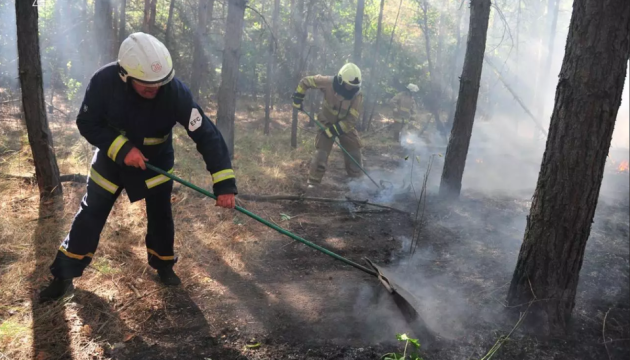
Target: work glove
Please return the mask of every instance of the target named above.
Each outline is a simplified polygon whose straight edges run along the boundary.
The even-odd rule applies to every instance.
[[[342,127],[338,124],[331,124],[326,128],[324,132],[328,138],[331,138],[340,136],[344,133]]]
[[[303,108],[303,101],[305,97],[305,94],[302,94],[298,92],[295,92],[292,97],[293,101],[293,107],[299,110],[302,110]]]

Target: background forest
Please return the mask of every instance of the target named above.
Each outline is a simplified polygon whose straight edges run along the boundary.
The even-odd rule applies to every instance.
[[[565,55],[577,4],[598,3],[592,0],[492,0],[475,112],[470,113],[472,134],[461,162],[465,166],[459,199],[445,204],[439,193],[457,108],[471,24],[471,4],[488,4],[482,0],[0,0],[0,359],[377,359],[415,345],[398,334],[405,333],[422,343],[416,360],[467,359],[625,359],[630,355],[629,234],[630,82],[627,71],[616,122],[573,122],[583,136],[567,140],[557,135],[560,109],[605,108],[615,91],[568,97],[573,103],[561,103],[559,76]],[[130,33],[149,32],[169,47],[177,77],[188,85],[200,106],[220,129],[230,149],[239,190],[238,204],[278,225],[358,262],[367,257],[394,273],[421,303],[422,332],[407,320],[376,280],[298,244],[236,212],[214,207],[214,202],[176,183],[172,198],[176,230],[177,271],[184,281],[180,289],[165,289],[158,284],[146,262],[144,201],[133,203],[119,197],[102,234],[98,251],[71,298],[51,305],[38,305],[36,295],[49,276],[48,267],[74,216],[83,196],[94,148],[80,135],[74,122],[91,76],[101,66],[116,61],[119,45]],[[305,201],[305,184],[317,130],[305,115],[293,111],[291,96],[303,75],[333,75],[348,61],[362,69],[364,102],[360,125],[365,168],[384,187],[376,191],[369,179],[347,180],[341,151],[333,150],[322,186]],[[29,137],[19,68],[16,1],[27,1],[36,6],[46,118],[52,134],[52,151],[61,176],[55,189],[63,200],[40,199],[34,154]],[[207,190],[213,181],[183,127],[174,127],[175,174]],[[573,322],[548,330],[532,320],[535,305],[547,301],[548,280],[573,284],[562,295],[571,298],[572,306],[563,310]],[[411,82],[420,88],[414,95],[418,110],[399,143],[388,132],[395,119],[390,100]],[[555,213],[537,218],[539,232],[530,231],[535,199],[551,178],[558,180]],[[520,256],[529,245],[533,254],[555,253],[561,260],[538,272],[538,279],[517,279],[527,265]],[[580,217],[560,236],[544,225],[563,223],[570,209],[593,210],[595,218]],[[553,155],[577,161],[567,168],[595,174],[593,178],[545,168]],[[317,113],[323,103],[321,94],[311,90],[304,101],[306,111]],[[597,187],[597,192],[560,199],[574,184]],[[523,285],[533,298],[521,303],[515,295]],[[597,7],[578,7],[583,12],[601,19]],[[595,147],[597,156],[585,156],[579,148]],[[612,142],[601,133],[611,125]]]

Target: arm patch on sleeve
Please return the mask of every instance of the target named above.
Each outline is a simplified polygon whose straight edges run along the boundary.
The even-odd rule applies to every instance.
[[[188,130],[192,132],[193,131],[197,130],[202,124],[202,117],[197,108],[193,107],[190,118],[188,126]]]

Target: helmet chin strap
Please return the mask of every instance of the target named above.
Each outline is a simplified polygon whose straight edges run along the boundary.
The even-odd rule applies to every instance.
[[[357,94],[360,89],[359,87],[355,87],[355,88],[349,90],[339,81],[338,76],[335,76],[333,80],[333,88],[336,93],[340,95],[345,99],[347,100],[351,100]]]

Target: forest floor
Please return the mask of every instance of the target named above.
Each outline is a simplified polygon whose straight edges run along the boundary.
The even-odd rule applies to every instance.
[[[0,185],[0,359],[216,359],[380,359],[382,355],[404,347],[394,339],[398,332],[416,336],[379,281],[282,235],[236,212],[214,207],[214,202],[178,185],[172,197],[176,228],[177,271],[184,283],[175,289],[159,286],[155,272],[146,264],[144,201],[131,204],[124,195],[119,199],[102,234],[100,247],[83,277],[76,280],[74,296],[54,304],[41,305],[34,301],[38,290],[47,283],[48,267],[77,210],[86,185],[65,182],[63,202],[40,205],[36,185],[21,179],[3,179]],[[360,205],[286,201],[266,202],[242,201],[244,207],[305,238],[357,262],[366,257],[390,270],[419,299],[419,314],[436,338],[420,338],[424,360],[480,359],[518,322],[503,304],[522,239],[531,198],[531,190],[490,191],[488,186],[465,187],[460,202],[443,207],[432,195],[440,176],[441,155],[415,137],[407,137],[400,145],[389,139],[386,131],[364,140],[364,163],[374,177],[392,182],[390,191],[377,191],[368,180],[347,181],[340,151],[333,150],[323,185],[315,190],[304,188],[315,135],[300,129],[299,149],[289,149],[290,108],[275,112],[271,137],[262,136],[261,108],[241,108],[237,115],[237,138],[234,163],[240,194],[284,194],[369,200],[415,213],[428,161],[434,160],[427,182],[429,194],[415,254],[409,255],[417,216]],[[628,173],[609,167],[580,276],[572,333],[564,337],[546,338],[516,329],[492,358],[497,359],[626,359],[630,354],[629,228]],[[92,149],[79,136],[73,122],[51,121],[61,174],[87,173]],[[33,175],[33,168],[25,132],[17,121],[0,122],[0,174]],[[180,127],[176,132],[176,175],[208,189],[212,182],[190,140]],[[503,174],[496,171],[507,160],[484,153],[471,155],[464,183],[481,184],[498,177],[498,183],[529,176],[535,181],[538,172]]]

